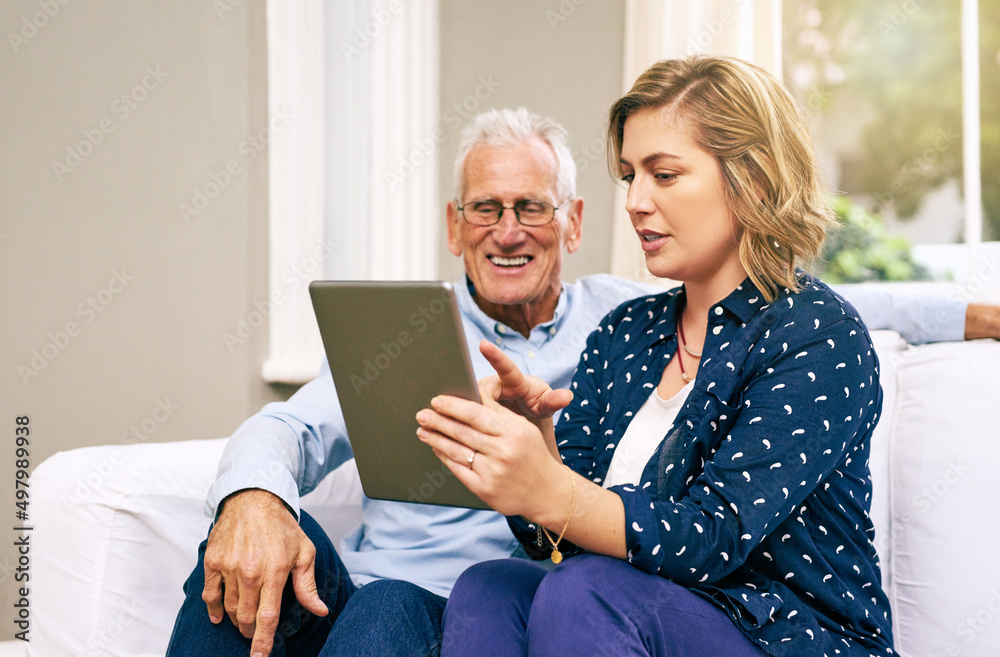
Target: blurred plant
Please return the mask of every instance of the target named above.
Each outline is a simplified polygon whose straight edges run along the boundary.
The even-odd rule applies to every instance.
[[[850,109],[865,126],[862,139],[864,154],[857,175],[861,188],[853,191],[873,197],[879,206],[890,205],[901,219],[913,218],[927,194],[950,181],[962,186],[960,3],[907,0],[872,2],[865,0],[785,0],[783,21],[785,76],[796,87],[809,111],[821,113],[838,103]],[[981,111],[981,175],[985,210],[983,240],[1000,240],[1000,128],[1000,95],[996,87],[1000,74],[1000,0],[979,0]]]
[[[880,217],[851,202],[847,197],[837,197],[831,204],[840,227],[829,235],[814,270],[826,283],[851,283],[869,281],[897,281],[932,280],[928,269],[912,259],[911,245],[905,237],[889,234]]]

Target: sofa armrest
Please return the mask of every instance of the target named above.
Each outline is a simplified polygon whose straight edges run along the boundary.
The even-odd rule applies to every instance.
[[[995,504],[1000,492],[1000,421],[994,414],[1000,395],[1000,343],[989,341],[921,345],[907,349],[896,357],[898,389],[892,426],[887,438],[890,519],[887,557],[882,559],[890,581],[887,588],[894,615],[894,636],[898,653],[915,657],[928,657],[941,654],[990,657],[1000,654],[1000,624],[995,621],[1000,608],[1000,565],[995,556],[1000,538]]]
[[[226,440],[90,447],[55,454],[38,466],[32,475],[33,509],[32,629],[28,657],[50,657],[79,654],[128,657],[163,656],[183,594],[181,586],[195,565],[198,545],[206,536],[212,520],[204,514],[204,503]],[[314,514],[336,541],[356,525],[360,517],[360,487],[353,466],[345,466],[325,479],[318,489],[303,499],[303,507]]]

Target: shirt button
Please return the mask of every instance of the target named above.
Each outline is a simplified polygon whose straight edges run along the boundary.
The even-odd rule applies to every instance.
[[[502,346],[502,341],[500,338],[497,338],[496,337],[495,342],[498,346]]]
[[[502,325],[498,324],[497,327],[497,331],[501,334],[506,334],[506,327]]]
[[[715,309],[715,314],[718,315],[722,315],[723,313],[723,309],[721,306],[717,306]]]
[[[535,358],[535,352],[529,350],[527,353],[528,358],[533,359]]]
[[[550,335],[554,336],[556,333],[556,329],[553,325],[553,327],[550,327],[549,332]]]

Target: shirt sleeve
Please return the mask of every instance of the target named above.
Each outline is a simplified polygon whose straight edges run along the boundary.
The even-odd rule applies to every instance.
[[[965,334],[965,320],[968,302],[959,299],[930,295],[897,294],[863,285],[842,285],[832,287],[854,307],[869,330],[893,329],[911,344],[922,344],[928,342],[962,341]]]
[[[288,401],[271,403],[241,425],[226,444],[218,469],[217,477],[208,494],[205,510],[212,518],[216,515],[223,500],[234,493],[248,489],[264,489],[280,497],[295,515],[299,516],[299,497],[314,489],[324,477],[353,456],[329,367],[324,358],[319,377],[300,388]]]
[[[638,486],[616,486],[611,489],[622,497],[625,508],[628,561],[642,570],[668,577],[684,585],[718,581],[743,564],[752,550],[792,514],[807,497],[857,449],[862,436],[874,425],[881,403],[874,352],[863,328],[851,319],[838,319],[789,344],[791,337],[778,329],[752,346],[761,353],[746,364],[759,372],[743,390],[732,428],[683,497],[675,503],[654,501]]]

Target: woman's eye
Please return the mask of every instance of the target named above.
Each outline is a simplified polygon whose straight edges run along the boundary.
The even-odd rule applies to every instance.
[[[634,174],[626,174],[621,176],[621,180],[627,184],[627,185],[631,185],[632,182],[634,178]]]

